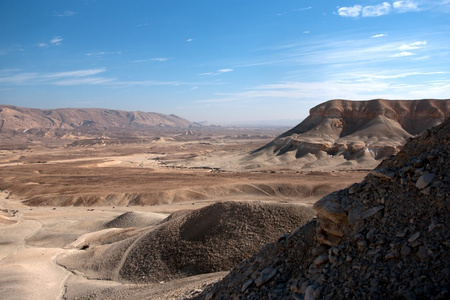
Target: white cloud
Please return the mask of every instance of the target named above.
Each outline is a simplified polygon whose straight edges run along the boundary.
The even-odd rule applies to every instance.
[[[64,40],[59,36],[55,36],[54,38],[50,40],[50,43],[53,45],[60,45],[60,43]]]
[[[362,16],[365,17],[376,17],[384,15],[389,14],[389,13],[391,9],[391,4],[387,2],[382,2],[384,3],[372,6],[367,6],[362,9]]]
[[[357,17],[360,15],[362,8],[362,6],[360,5],[356,5],[352,7],[342,7],[338,9],[338,13],[340,16],[347,17]]]
[[[48,47],[50,46],[46,43],[40,43],[39,42],[38,47],[43,48]]]
[[[185,41],[187,42],[192,42],[193,40],[194,39],[190,38]]]
[[[234,71],[234,69],[226,68],[222,69],[220,69],[215,72],[207,72],[198,74],[198,76],[214,76],[222,74],[227,73]]]
[[[415,55],[414,53],[407,51],[403,51],[401,52],[393,55],[390,57],[403,57]]]
[[[400,13],[408,12],[413,11],[418,11],[420,10],[417,3],[413,1],[409,0],[406,0],[402,1],[397,1],[393,2],[393,8]]]
[[[419,42],[415,42],[408,44],[404,44],[398,48],[399,50],[403,51],[408,50],[412,50],[421,48],[421,46],[425,46],[427,43],[427,41],[417,41]]]
[[[43,75],[43,77],[48,78],[53,78],[72,77],[84,77],[98,74],[107,71],[103,68],[101,69],[91,69],[83,70],[71,71],[54,73]]]
[[[298,12],[306,11],[312,9],[312,8],[310,5],[309,7],[297,8],[299,9],[294,9],[294,11],[300,11]]]
[[[231,72],[234,70],[232,69],[221,69],[217,71],[220,73],[226,73]]]
[[[387,34],[378,34],[371,36],[371,38],[378,38],[387,36]]]
[[[355,5],[351,7],[342,7],[338,9],[338,15],[345,17],[351,17],[355,18],[360,16],[365,17],[376,17],[388,14],[391,12],[397,13],[401,13],[423,11],[431,10],[442,13],[450,13],[450,0],[400,0],[398,1],[393,1],[392,4],[389,2],[385,2],[375,5],[367,6]]]

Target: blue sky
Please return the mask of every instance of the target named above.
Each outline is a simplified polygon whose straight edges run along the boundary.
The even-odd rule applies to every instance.
[[[0,103],[36,108],[89,107],[149,111],[180,115],[192,121],[208,121],[212,123],[243,122],[248,121],[301,120],[307,116],[310,108],[326,100],[338,98],[360,100],[378,98],[401,99],[450,98],[450,0],[355,1],[308,0],[127,0],[0,0]]]

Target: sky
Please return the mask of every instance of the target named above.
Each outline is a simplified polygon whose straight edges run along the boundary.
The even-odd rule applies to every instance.
[[[69,107],[86,108],[90,107],[175,114],[191,121],[219,124],[259,122],[269,124],[282,120],[297,123],[307,116],[311,107],[331,99],[367,100],[376,98],[399,99],[450,98],[450,0],[404,0],[398,1],[356,0],[128,0],[0,0],[0,104],[47,109]]]

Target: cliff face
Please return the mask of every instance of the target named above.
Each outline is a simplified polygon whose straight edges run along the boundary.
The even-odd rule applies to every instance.
[[[18,107],[12,106],[0,105],[0,130],[5,131],[34,131],[54,129],[69,130],[87,128],[94,128],[103,130],[114,128],[123,128],[144,129],[152,127],[173,127],[186,128],[194,125],[194,123],[174,115],[166,115],[157,113],[139,112],[141,111],[130,112],[117,110],[99,109],[80,109],[72,108],[45,110]]]
[[[377,99],[368,101],[331,100],[312,108],[308,117],[297,126],[281,135],[269,144],[253,152],[252,156],[255,157],[261,154],[281,156],[288,154],[298,159],[307,157],[311,160],[317,160],[333,157],[341,157],[346,160],[371,159],[381,159],[398,152],[407,138],[417,135],[432,127],[441,124],[450,114],[450,100],[437,100],[433,99],[421,100],[391,100]]]

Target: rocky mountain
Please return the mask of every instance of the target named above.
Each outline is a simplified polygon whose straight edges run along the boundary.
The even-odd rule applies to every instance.
[[[27,108],[5,105],[0,105],[0,131],[7,132],[17,131],[18,132],[39,132],[51,130],[76,130],[91,129],[106,130],[116,128],[146,129],[157,127],[167,127],[186,128],[194,126],[196,124],[175,115],[167,115],[158,113],[135,111],[132,112],[117,110],[90,108],[86,109],[70,108],[42,110],[40,109]]]
[[[419,137],[408,141],[398,154],[385,160],[362,181],[346,189],[334,192],[318,201],[314,206],[318,217],[288,234],[283,235],[275,242],[267,244],[256,254],[240,263],[221,281],[205,290],[197,299],[392,299],[449,299],[450,292],[450,118],[442,124],[427,131]]]
[[[265,146],[253,152],[250,158],[256,159],[261,156],[265,156],[267,160],[277,156],[284,162],[296,161],[301,162],[306,166],[318,166],[317,161],[323,161],[339,157],[341,161],[335,161],[334,164],[346,164],[350,161],[379,160],[398,152],[406,139],[421,133],[428,129],[441,123],[445,118],[450,117],[450,100],[391,100],[377,99],[368,101],[330,100],[311,109],[308,117],[297,126],[281,135]]]

